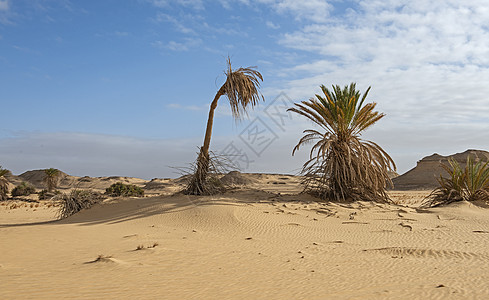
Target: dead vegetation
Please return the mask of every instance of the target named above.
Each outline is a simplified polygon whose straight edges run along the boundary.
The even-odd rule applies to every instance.
[[[60,201],[60,206],[56,216],[60,219],[64,219],[84,209],[88,209],[94,205],[103,201],[104,197],[102,194],[89,190],[84,190],[74,189],[68,194],[59,194],[52,199]]]

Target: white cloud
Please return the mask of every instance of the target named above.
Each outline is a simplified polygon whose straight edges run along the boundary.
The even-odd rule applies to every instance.
[[[115,31],[114,34],[119,37],[124,37],[129,36],[129,33],[124,31]]]
[[[181,17],[177,19],[177,18],[168,14],[164,13],[158,13],[156,19],[157,22],[167,22],[173,24],[173,25],[176,29],[178,31],[185,34],[195,34],[196,32],[192,29],[185,25]],[[187,16],[187,20],[191,17]]]
[[[0,24],[10,25],[13,24],[11,20],[12,15],[10,7],[9,0],[0,0]]]
[[[184,38],[182,42],[172,41],[166,42],[160,41],[156,41],[152,43],[153,46],[158,48],[161,49],[166,49],[179,52],[184,51],[189,51],[189,50],[198,46],[202,43],[202,40],[197,38]]]
[[[9,10],[9,1],[7,0],[0,0],[0,12],[4,12]]]
[[[172,4],[182,5],[188,7],[198,10],[200,10],[204,9],[204,4],[202,0],[148,0],[150,3],[157,7],[161,8],[165,8],[171,5]]]
[[[280,25],[276,24],[272,23],[274,22],[268,21],[267,20],[266,25],[267,27],[273,29],[279,29],[280,27]]]
[[[207,106],[203,107],[205,106],[190,105],[184,106],[180,104],[176,103],[171,103],[165,106],[168,108],[173,109],[179,109],[193,111],[199,111],[203,110],[207,108]]]
[[[270,5],[275,9],[278,14],[289,14],[293,15],[296,20],[307,20],[317,22],[319,23],[326,22],[333,7],[332,5],[328,3],[330,1],[318,0],[305,0],[301,1],[291,0],[258,0],[258,2],[264,3]]]
[[[435,152],[449,154],[471,148],[489,149],[489,97],[489,42],[489,28],[489,3],[485,1],[366,1],[356,1],[357,6],[346,10],[344,14],[330,14],[327,22],[313,20],[295,31],[283,34],[279,43],[293,51],[305,51],[307,55],[288,69],[282,70],[288,79],[282,87],[292,99],[306,99],[320,92],[319,85],[324,84],[329,87],[333,84],[345,85],[355,81],[362,92],[372,85],[368,100],[378,102],[378,109],[388,115],[366,134],[387,149],[398,163],[401,172],[415,166],[415,161]],[[276,88],[268,87],[268,94],[279,93]],[[264,1],[275,7],[276,1]]]

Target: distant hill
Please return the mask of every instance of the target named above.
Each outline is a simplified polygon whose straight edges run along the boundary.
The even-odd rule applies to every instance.
[[[469,149],[464,152],[446,156],[443,156],[436,153],[430,156],[425,157],[418,162],[416,167],[401,175],[393,179],[394,188],[398,190],[411,190],[432,189],[438,186],[437,178],[441,175],[445,177],[448,176],[440,164],[448,164],[448,159],[451,157],[463,166],[465,166],[467,158],[469,155],[473,157],[477,160],[485,161],[489,161],[489,152],[481,150],[477,150]]]

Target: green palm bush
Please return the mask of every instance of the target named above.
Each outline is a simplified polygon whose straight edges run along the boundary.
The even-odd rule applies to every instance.
[[[22,183],[18,185],[11,191],[12,197],[25,196],[35,193],[35,187],[30,184],[25,182],[20,182]]]
[[[305,177],[305,191],[316,195],[323,199],[335,199],[340,201],[353,200],[364,200],[385,201],[389,200],[386,190],[387,184],[392,184],[388,171],[395,171],[395,164],[391,157],[378,145],[371,141],[361,139],[361,134],[382,118],[384,114],[374,110],[377,103],[364,103],[370,88],[361,96],[360,92],[356,90],[356,84],[352,83],[342,89],[337,85],[332,87],[331,91],[323,85],[320,86],[324,96],[316,94],[314,98],[295,104],[295,108],[288,109],[309,119],[321,129],[308,129],[304,131],[304,135],[293,149],[293,154],[303,145],[314,143],[310,151],[309,160],[304,164],[301,172]]]
[[[489,162],[476,161],[471,155],[467,156],[466,166],[462,167],[457,161],[452,158],[448,159],[448,164],[442,164],[442,168],[448,173],[449,177],[446,178],[441,175],[438,179],[439,186],[426,198],[422,206],[427,207],[434,207],[458,201],[471,201],[480,200],[489,201]]]
[[[61,172],[57,169],[54,168],[44,169],[45,174],[44,181],[46,185],[48,193],[49,192],[50,193],[54,191],[57,187],[59,177],[61,174]]]
[[[11,172],[10,171],[0,166],[0,201],[7,200],[8,198],[8,182],[6,178],[5,179],[5,175],[7,175]]]
[[[122,182],[118,182],[111,185],[111,186],[107,188],[105,194],[111,196],[115,197],[122,196],[128,197],[132,196],[139,197],[143,197],[144,195],[144,191],[142,188],[135,185],[123,184]]]

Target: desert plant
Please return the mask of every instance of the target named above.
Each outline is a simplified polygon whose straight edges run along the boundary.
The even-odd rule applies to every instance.
[[[53,197],[61,194],[61,192],[57,190],[53,191],[55,192],[50,192],[46,189],[44,189],[39,192],[38,197],[39,200],[45,200],[53,198]]]
[[[110,196],[116,197],[123,196],[129,197],[131,196],[140,197],[144,196],[144,191],[142,188],[135,185],[131,185],[120,183],[122,182],[113,183],[110,187],[106,189],[106,194]]]
[[[220,178],[231,170],[235,170],[237,167],[229,156],[216,154],[210,150],[209,154],[208,165],[208,171],[205,182],[201,187],[200,193],[203,195],[211,195],[223,192],[230,186],[220,181]],[[198,160],[200,159],[198,154],[197,160],[192,163],[190,163],[188,167],[184,167],[174,168],[182,175],[181,180],[185,185],[186,187],[182,193],[189,194],[189,187],[194,184],[195,176],[199,171],[197,169],[199,166]]]
[[[448,164],[442,164],[442,168],[448,173],[449,177],[446,178],[441,175],[438,179],[439,186],[428,195],[422,205],[424,207],[433,207],[463,200],[468,201],[482,200],[489,201],[489,162],[475,161],[473,157],[469,155],[464,168],[453,158],[449,158]]]
[[[288,110],[310,119],[324,131],[309,129],[304,131],[304,135],[293,149],[293,154],[299,150],[300,146],[315,142],[310,151],[309,159],[303,166],[301,172],[305,177],[305,192],[313,193],[323,199],[333,199],[341,201],[350,200],[364,200],[385,201],[389,200],[386,190],[387,184],[392,184],[388,172],[395,169],[395,164],[391,157],[377,144],[360,138],[362,133],[382,118],[385,114],[374,111],[376,102],[363,104],[371,87],[369,87],[362,97],[354,82],[342,89],[337,85],[332,87],[332,91],[321,85],[323,96],[317,94],[308,101],[303,101]]]
[[[196,164],[195,171],[191,180],[185,191],[186,194],[200,195],[212,193],[207,187],[209,183],[208,176],[211,166],[209,154],[209,150],[212,132],[214,113],[221,96],[227,96],[230,104],[233,117],[238,121],[247,111],[248,107],[257,105],[260,99],[264,99],[259,91],[260,81],[264,81],[260,72],[256,71],[254,67],[242,68],[232,70],[230,58],[228,56],[227,63],[227,70],[225,71],[226,79],[225,83],[221,86],[211,103],[203,145],[200,150]]]
[[[8,182],[6,178],[4,177],[9,174],[10,174],[10,171],[0,166],[0,201],[7,200],[8,196]]]
[[[91,207],[95,204],[101,202],[104,198],[102,194],[89,190],[82,190],[74,189],[68,194],[61,194],[57,195],[54,199],[60,201],[60,206],[57,215],[60,219],[66,218],[82,210],[83,209],[87,209]]]
[[[22,183],[18,185],[11,191],[12,197],[25,196],[35,193],[35,187],[30,184],[25,182],[20,182]]]
[[[61,174],[61,172],[57,169],[54,168],[44,169],[45,174],[44,181],[45,185],[46,183],[47,190],[48,192],[52,192],[56,189],[58,182],[59,177]]]

